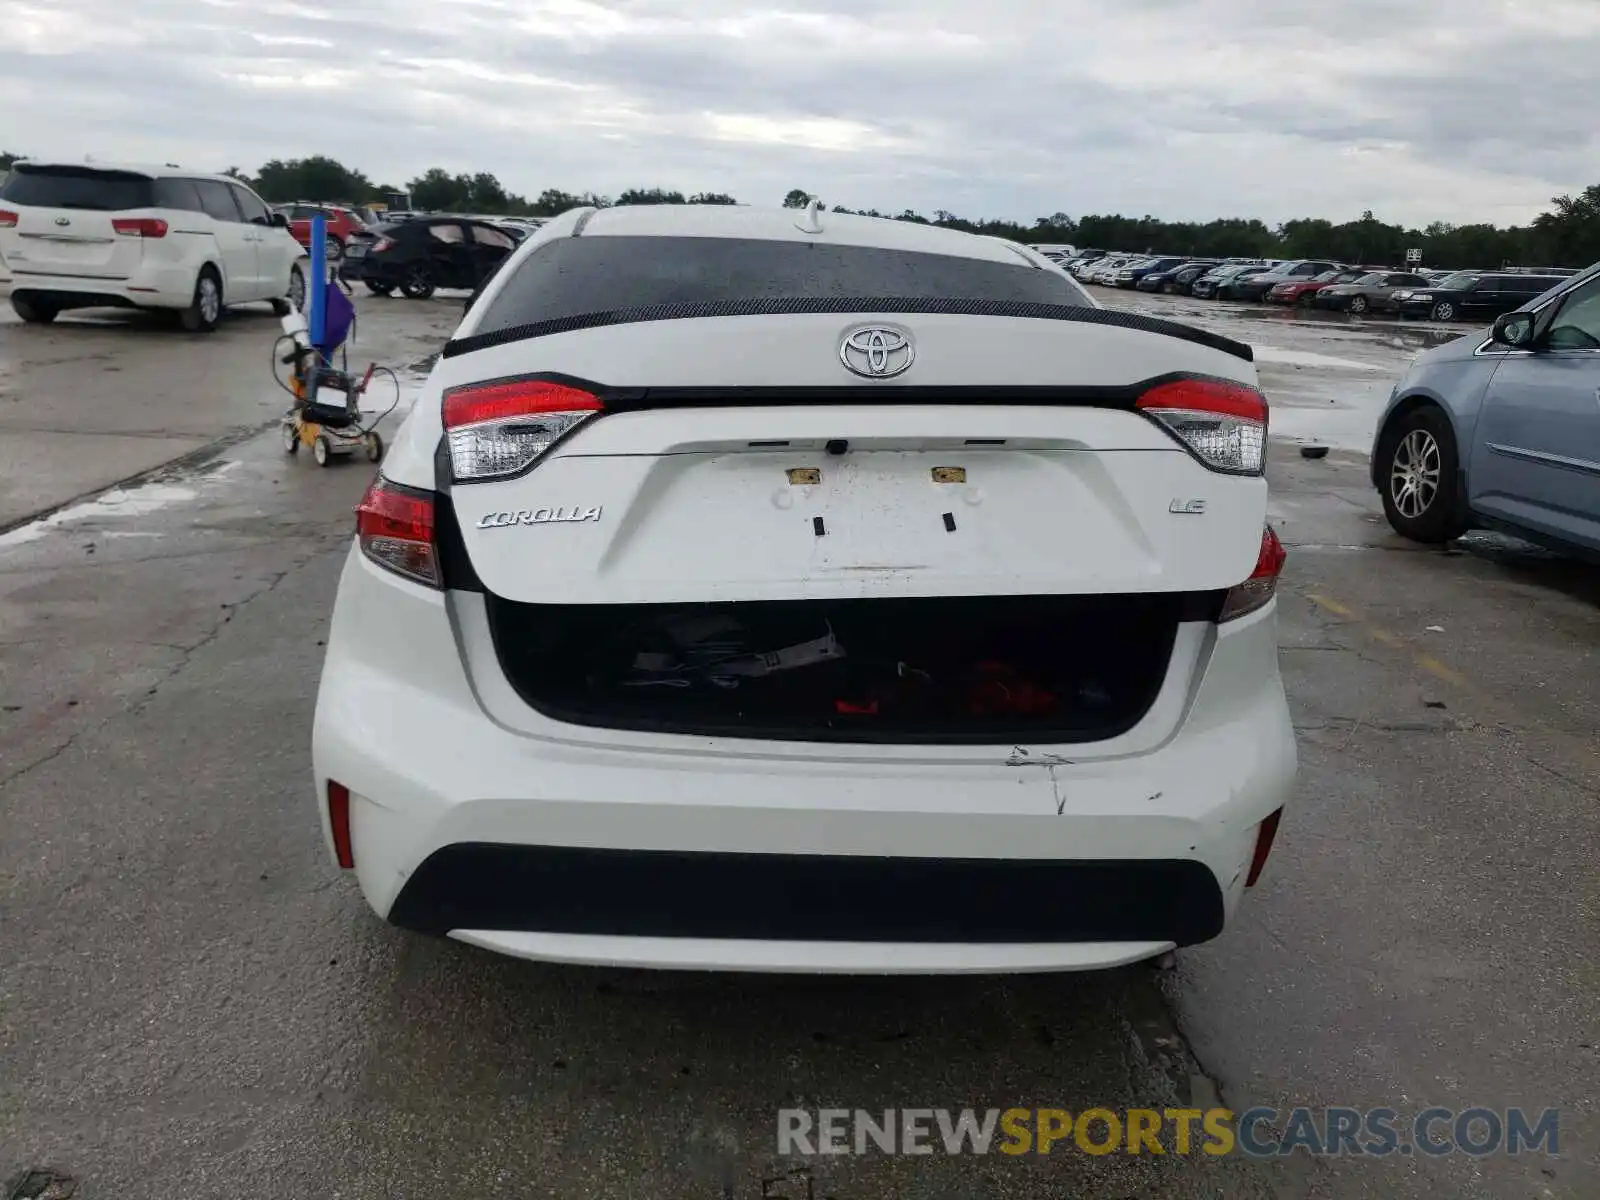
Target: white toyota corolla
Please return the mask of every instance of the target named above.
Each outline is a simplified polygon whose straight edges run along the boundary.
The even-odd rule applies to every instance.
[[[886,972],[1055,970],[1115,966],[1215,937],[1261,871],[1296,774],[1296,748],[1278,669],[1274,590],[1284,551],[1265,522],[1267,410],[1246,345],[1177,324],[1099,308],[1056,266],[1019,246],[949,230],[825,212],[666,205],[566,212],[528,239],[486,288],[447,347],[362,505],[335,607],[314,725],[314,783],[329,850],[386,920],[525,958],[655,967]]]

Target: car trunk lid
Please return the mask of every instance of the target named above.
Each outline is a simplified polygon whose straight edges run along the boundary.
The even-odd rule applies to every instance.
[[[1211,345],[1109,320],[1076,321],[928,314],[815,314],[697,319],[693,355],[683,354],[684,321],[659,321],[576,331],[453,354],[442,361],[432,382],[450,394],[484,380],[518,379],[530,368],[600,405],[517,477],[453,484],[451,499],[466,557],[487,591],[515,602],[572,605],[894,597],[1143,594],[1224,590],[1250,575],[1258,552],[1267,494],[1263,478],[1214,471],[1135,401],[1165,379],[1199,377],[1253,386],[1250,363]],[[864,322],[907,338],[937,388],[902,382],[912,373],[861,386],[841,366],[841,347]]]
[[[133,274],[143,259],[143,236],[120,232],[116,224],[159,219],[154,207],[154,188],[152,179],[135,173],[86,167],[19,164],[0,191],[0,208],[12,214],[0,224],[0,251],[20,282],[32,276],[125,279]]]

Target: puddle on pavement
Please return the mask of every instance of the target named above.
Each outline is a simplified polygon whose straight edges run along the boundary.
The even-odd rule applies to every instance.
[[[190,502],[199,497],[200,485],[223,478],[244,464],[233,460],[217,460],[187,473],[184,482],[158,479],[128,487],[115,488],[86,501],[72,505],[0,535],[0,551],[35,541],[63,528],[99,531],[100,524],[147,516],[178,504]]]
[[[1365,372],[1389,372],[1393,368],[1388,364],[1378,364],[1306,351],[1295,350],[1257,344],[1253,346],[1256,362],[1298,366],[1347,369]]]

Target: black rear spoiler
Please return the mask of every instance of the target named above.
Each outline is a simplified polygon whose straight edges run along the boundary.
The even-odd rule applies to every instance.
[[[799,314],[900,314],[923,313],[1048,320],[1099,325],[1146,332],[1206,346],[1251,363],[1254,353],[1248,344],[1172,321],[1124,311],[1047,303],[926,298],[843,298],[736,300],[658,305],[585,313],[468,335],[448,341],[441,354],[447,358],[539,337],[599,327],[646,322],[721,317]]]

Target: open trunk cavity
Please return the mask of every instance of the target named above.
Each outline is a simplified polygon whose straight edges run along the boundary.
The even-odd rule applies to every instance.
[[[1179,621],[1201,618],[1213,598],[1188,592],[1132,595],[975,597],[638,605],[538,605],[487,597],[491,629],[499,660],[511,684],[528,704],[556,720],[588,726],[780,740],[909,743],[1089,742],[1115,737],[1136,725],[1155,700],[1166,674]]]

